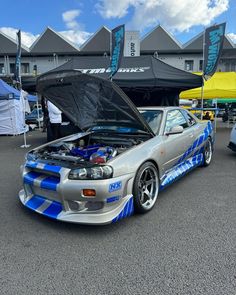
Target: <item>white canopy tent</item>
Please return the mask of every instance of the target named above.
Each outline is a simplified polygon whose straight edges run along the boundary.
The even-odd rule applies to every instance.
[[[25,110],[23,93],[22,93],[9,85],[0,79],[0,135],[15,135],[24,133],[28,129],[24,119],[24,108]]]

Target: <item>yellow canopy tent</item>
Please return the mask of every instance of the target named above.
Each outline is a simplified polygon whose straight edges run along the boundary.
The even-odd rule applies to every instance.
[[[204,86],[203,98],[206,99],[211,99],[222,98],[220,99],[229,98],[236,98],[236,72],[216,72],[209,80],[205,81]],[[183,99],[201,99],[201,87],[197,88],[196,88],[181,92],[180,94],[180,98]],[[199,75],[202,73],[198,73]]]

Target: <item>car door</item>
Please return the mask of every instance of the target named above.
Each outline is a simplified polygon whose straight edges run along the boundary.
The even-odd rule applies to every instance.
[[[177,164],[181,159],[183,155],[189,147],[193,144],[195,137],[193,129],[189,124],[183,113],[182,113],[180,109],[175,109],[167,111],[165,126],[164,130],[163,139],[165,154],[165,161],[163,167],[164,172],[169,170]],[[166,135],[174,126],[183,126],[183,132],[179,134],[174,134]]]
[[[193,114],[188,111],[183,109],[182,111],[181,109],[181,111],[185,117],[189,126],[189,130],[191,134],[190,138],[193,134],[193,138],[194,140],[198,137],[199,133],[199,128],[200,128],[199,124],[197,124],[196,118],[194,118]],[[192,143],[192,141],[190,141],[189,144],[190,146]]]

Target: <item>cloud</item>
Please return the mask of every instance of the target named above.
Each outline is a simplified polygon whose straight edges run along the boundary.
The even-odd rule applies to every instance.
[[[128,12],[128,9],[132,6],[137,6],[140,1],[134,0],[118,0],[120,1],[114,0],[101,0],[97,3],[96,8],[98,10],[102,17],[107,19],[112,18],[121,18],[125,16]]]
[[[58,33],[60,33],[69,41],[78,46],[82,45],[92,34],[83,30],[83,26],[76,21],[76,18],[80,15],[81,11],[79,10],[71,10],[64,12],[62,15],[63,20],[65,23],[67,29],[69,30],[65,30]],[[23,45],[30,47],[33,43],[39,36],[39,34],[37,35],[31,34],[33,33],[21,31],[22,46]],[[18,29],[10,27],[2,27],[0,30],[1,31],[8,36],[17,41],[16,34],[18,31]]]
[[[67,28],[72,29],[77,29],[79,28],[79,24],[76,20],[76,18],[80,15],[81,11],[79,10],[71,10],[64,12],[62,15],[63,20],[65,23]]]
[[[79,46],[85,42],[92,34],[88,32],[80,30],[65,30],[58,33],[62,34],[64,38],[76,45]],[[40,36],[39,34],[35,35],[31,34],[33,33],[21,31],[21,39],[22,45],[25,45],[26,47],[30,47],[36,39]],[[16,34],[19,30],[14,28],[8,27],[1,27],[0,30],[1,31],[6,35],[10,37],[15,40],[17,40]]]
[[[71,42],[78,46],[82,45],[91,35],[92,34],[83,30],[83,25],[79,23],[76,19],[79,15],[80,17],[81,11],[78,9],[74,10],[65,11],[62,15],[62,18],[66,26],[69,30],[64,31],[60,32],[63,36]]]
[[[27,32],[21,31],[21,40],[22,44],[28,47],[30,47],[35,40],[36,40],[39,35],[35,35],[31,33]],[[19,29],[14,28],[10,27],[1,27],[0,30],[2,32],[6,35],[10,37],[15,40],[17,40],[16,33],[17,33]]]
[[[141,31],[159,24],[159,23],[172,32],[179,32],[188,31],[193,26],[201,25],[206,26],[210,25],[215,19],[229,8],[229,0],[152,0],[100,0],[97,6],[99,12],[103,18],[121,18],[127,15],[132,7],[133,12],[134,10],[130,23],[128,23],[128,28],[137,29]]]
[[[91,34],[90,33],[83,30],[82,29],[83,26],[75,19],[81,14],[81,11],[78,9],[75,10],[72,10],[66,11],[62,14],[62,18],[65,23],[66,26],[69,30],[64,31],[60,32],[63,36],[71,42],[78,46],[82,44],[89,38]]]
[[[88,39],[92,34],[88,32],[77,30],[68,30],[66,31],[61,31],[60,34],[61,34],[69,41],[78,46],[82,45],[84,42],[88,40]]]
[[[236,34],[234,33],[230,33],[226,35],[234,42],[232,43],[236,43]]]

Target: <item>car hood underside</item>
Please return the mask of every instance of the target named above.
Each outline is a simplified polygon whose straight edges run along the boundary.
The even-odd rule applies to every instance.
[[[76,125],[82,130],[86,130],[91,127],[98,125],[111,125],[113,124],[126,127],[135,128],[149,133],[153,135],[153,133],[150,127],[140,114],[135,106],[122,90],[114,83],[109,80],[99,78],[84,74],[78,71],[71,70],[69,71],[61,71],[45,74],[40,76],[37,81],[37,91],[44,96],[54,104]]]

